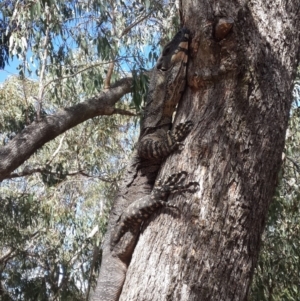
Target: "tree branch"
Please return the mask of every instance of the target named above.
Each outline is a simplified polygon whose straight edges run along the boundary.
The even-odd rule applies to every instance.
[[[13,258],[18,255],[18,249],[14,248],[10,248],[5,254],[0,257],[0,263],[2,264]],[[29,239],[31,240],[30,243],[32,244],[32,239],[36,238],[40,233],[40,230],[37,230],[31,235]],[[25,248],[25,251],[27,251],[32,245],[30,245]]]
[[[114,62],[111,62],[109,65],[109,66],[106,78],[104,82],[104,89],[109,89],[110,87],[110,83],[111,79],[114,69]]]
[[[137,116],[137,114],[133,113],[133,112],[122,109],[117,108],[114,110],[114,114],[117,114],[127,116]]]
[[[121,37],[125,35],[134,27],[138,24],[142,22],[150,16],[153,12],[153,11],[152,9],[149,13],[142,17],[138,20],[137,20],[125,28],[122,32],[120,36]]]
[[[27,167],[26,166],[22,172],[18,172],[12,173],[5,178],[7,179],[18,178],[28,176],[36,173],[54,175],[59,175],[59,173],[50,171],[45,168],[33,168],[31,169]],[[112,183],[117,182],[113,179],[111,179],[99,176],[90,175],[82,170],[77,170],[79,171],[70,172],[63,175],[68,176],[75,176],[79,175],[90,178],[95,178],[108,183]]]
[[[52,163],[52,161],[56,156],[60,150],[62,146],[65,135],[65,134],[61,137],[60,142],[58,148],[57,148],[49,160],[48,160],[46,164],[48,164],[48,165]]]
[[[2,263],[2,265],[5,261],[9,260],[9,259],[14,257],[16,253],[15,249],[11,248],[5,253],[5,254],[0,257],[0,263]]]
[[[292,158],[288,156],[286,156],[287,159],[291,162],[292,162],[295,167],[296,167],[298,173],[299,171],[300,173],[300,167],[298,163]]]
[[[54,82],[61,81],[65,79],[72,78],[79,74],[80,74],[88,70],[102,65],[107,64],[115,63],[115,61],[111,61],[107,62],[102,62],[90,65],[86,67],[86,66],[78,71],[73,73],[69,75],[65,75],[54,79],[52,79],[44,85],[43,89],[43,93],[48,86]],[[76,66],[79,67],[80,65]]]
[[[131,76],[120,80],[113,85],[109,90],[103,91],[99,94],[89,99],[84,102],[65,109],[59,110],[56,114],[42,118],[40,121],[35,121],[27,127],[6,145],[0,148],[0,182],[10,176],[10,173],[18,167],[34,153],[38,149],[51,140],[55,138],[69,129],[91,118],[102,115],[109,115],[116,114],[120,111],[115,108],[115,104],[123,96],[131,91],[133,82]]]
[[[50,36],[50,31],[49,22],[51,19],[51,15],[49,9],[50,8],[46,5],[45,9],[46,17],[46,22],[47,26],[43,44],[43,52],[41,60],[41,65],[40,76],[39,85],[38,102],[37,115],[37,119],[39,122],[42,109],[42,102],[44,93],[44,89],[43,87],[47,61],[48,53],[48,47]]]

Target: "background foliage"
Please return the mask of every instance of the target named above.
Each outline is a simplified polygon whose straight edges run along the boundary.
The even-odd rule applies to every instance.
[[[129,75],[135,78],[133,93],[121,99],[117,106],[125,111],[136,112],[136,117],[130,117],[125,114],[108,117],[98,117],[79,125],[44,146],[0,184],[1,205],[0,220],[0,300],[85,300],[101,261],[101,242],[111,201],[138,134],[139,113],[146,91],[147,82],[143,72],[151,67],[158,57],[160,46],[170,39],[178,28],[178,2],[153,0],[123,1],[99,1],[19,0],[11,1],[5,0],[0,3],[0,68],[5,68],[12,59],[19,59],[18,76],[11,77],[0,86],[0,144],[5,145],[19,132],[33,121],[80,102],[106,88],[115,80]],[[277,194],[271,207],[258,266],[251,291],[251,300],[299,300],[299,264],[299,174],[300,170],[299,151],[299,83],[295,83],[295,104],[291,112],[290,126],[287,137],[284,161]]]
[[[127,129],[135,127],[129,118],[121,116],[99,117],[80,125],[47,144],[11,175],[11,179],[2,182],[0,188],[2,209],[0,213],[0,238],[1,242],[0,261],[2,289],[5,297],[0,300],[61,300],[81,300],[88,289],[88,284],[91,279],[91,267],[94,248],[99,246],[105,229],[107,213],[119,179],[133,144],[135,133]],[[4,85],[0,92],[1,105],[3,113],[1,117],[6,121],[1,130],[1,138],[3,145],[19,130],[25,127],[30,106],[24,106],[24,84],[33,94],[37,87],[37,83],[11,77]],[[94,268],[99,266],[99,257],[96,262]],[[28,92],[29,100],[32,95]],[[45,107],[49,104],[45,101]]]

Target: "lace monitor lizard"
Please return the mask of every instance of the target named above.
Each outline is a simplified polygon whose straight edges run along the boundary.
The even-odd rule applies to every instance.
[[[169,176],[164,182],[160,177],[154,186],[152,191],[150,195],[144,197],[134,202],[127,207],[125,211],[121,215],[111,240],[111,250],[113,250],[114,246],[118,243],[120,239],[127,231],[131,231],[133,233],[137,233],[139,230],[143,221],[147,219],[153,213],[162,207],[176,207],[172,205],[167,203],[167,199],[170,193],[179,192],[183,192],[187,191],[193,193],[198,189],[198,182],[189,182],[188,184],[184,184],[184,181],[187,175],[186,171],[182,171]]]
[[[178,191],[184,191],[195,192],[198,184],[194,182],[183,184],[187,172],[180,172],[169,177],[165,180],[158,179],[154,185],[161,164],[166,157],[181,146],[183,141],[190,131],[193,124],[189,121],[179,124],[171,130],[172,126],[172,116],[185,88],[186,80],[186,70],[188,54],[189,31],[183,27],[164,48],[151,74],[145,110],[141,123],[141,132],[133,157],[128,166],[118,193],[115,199],[108,223],[108,230],[104,240],[101,267],[97,285],[91,296],[90,300],[117,301],[120,295],[132,254],[138,238],[141,224],[151,214],[160,207],[168,205],[167,198],[169,194]]]

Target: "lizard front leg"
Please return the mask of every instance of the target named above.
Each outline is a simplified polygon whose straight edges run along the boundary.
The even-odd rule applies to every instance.
[[[175,127],[174,132],[162,130],[157,130],[152,134],[148,134],[143,138],[141,140],[138,145],[138,153],[140,157],[147,159],[162,159],[169,155],[169,154],[184,144],[180,143],[185,139],[190,132],[192,128],[193,124],[191,121],[187,121],[179,124]]]

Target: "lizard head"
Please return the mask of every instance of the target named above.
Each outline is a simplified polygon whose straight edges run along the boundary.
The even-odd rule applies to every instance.
[[[188,42],[189,38],[189,30],[186,28],[182,28],[174,37],[163,49],[162,53],[159,58],[156,65],[156,69],[163,71],[168,71],[176,62],[183,61],[183,63],[186,63],[187,61]]]
[[[146,104],[144,118],[142,122],[141,130],[144,134],[147,128],[155,128],[163,126],[166,128],[170,126],[172,122],[172,116],[184,90],[186,85],[186,78],[188,55],[189,32],[187,28],[182,28],[168,44],[164,48],[161,55],[158,60],[156,66],[153,68],[149,83],[149,87]]]

